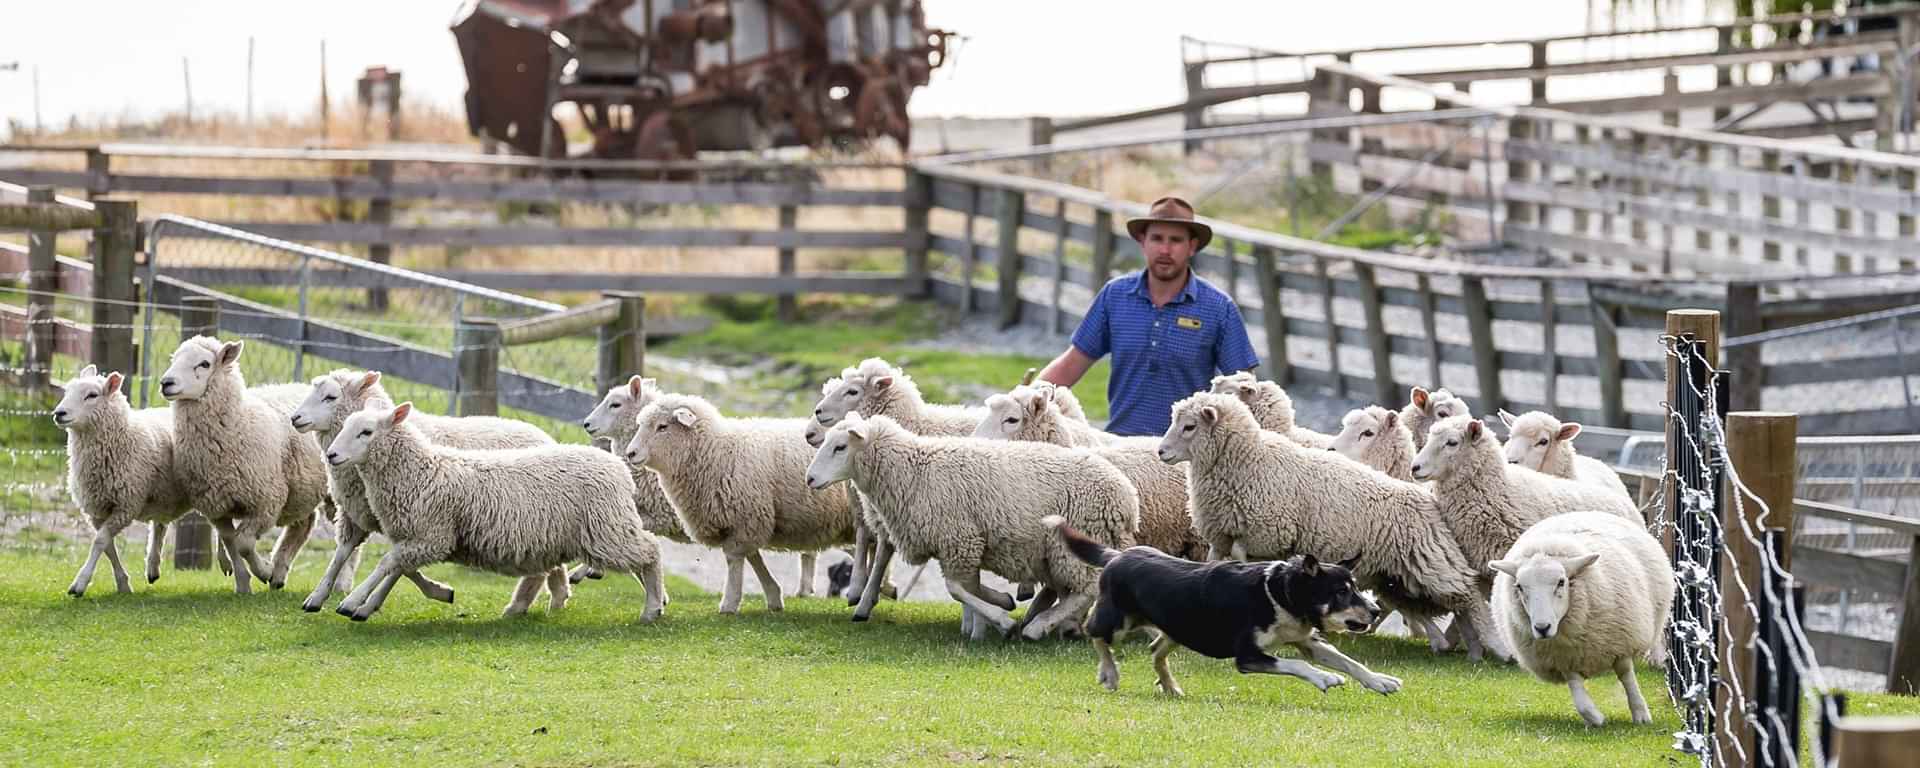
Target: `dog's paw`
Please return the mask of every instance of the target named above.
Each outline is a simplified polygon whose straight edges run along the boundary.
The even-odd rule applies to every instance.
[[[1372,691],[1383,694],[1391,694],[1397,692],[1403,685],[1401,680],[1392,676],[1380,674],[1375,674],[1370,678],[1362,681],[1363,686]]]
[[[1103,665],[1100,669],[1097,676],[1098,682],[1109,691],[1117,691],[1119,682],[1119,675],[1117,667],[1105,666]]]
[[[1160,690],[1166,695],[1173,698],[1184,698],[1184,691],[1175,683],[1168,681],[1163,681],[1159,683]]]
[[[1322,672],[1316,672],[1314,677],[1309,678],[1309,682],[1315,685],[1320,691],[1324,692],[1331,688],[1345,685],[1346,679],[1340,675],[1332,673]]]

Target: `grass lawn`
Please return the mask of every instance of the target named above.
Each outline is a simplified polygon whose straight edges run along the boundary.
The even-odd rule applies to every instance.
[[[1074,765],[1650,765],[1686,764],[1667,744],[1679,723],[1655,671],[1641,670],[1657,721],[1648,727],[1629,724],[1623,694],[1611,681],[1591,686],[1610,723],[1597,731],[1580,725],[1564,688],[1537,682],[1514,666],[1471,665],[1460,656],[1434,658],[1411,640],[1340,638],[1347,653],[1407,682],[1401,693],[1386,698],[1350,684],[1323,694],[1292,678],[1237,675],[1228,664],[1181,652],[1173,665],[1189,697],[1175,701],[1156,694],[1144,641],[1122,645],[1122,689],[1110,694],[1095,684],[1093,650],[1082,642],[966,644],[957,637],[958,608],[951,604],[883,604],[870,624],[852,624],[838,599],[789,600],[786,614],[766,615],[751,598],[738,618],[714,613],[715,597],[674,578],[668,615],[653,626],[636,623],[643,596],[631,578],[586,583],[563,613],[500,619],[511,581],[446,565],[431,570],[458,590],[454,607],[427,601],[403,584],[373,621],[357,625],[329,612],[305,615],[297,606],[324,563],[315,551],[304,553],[285,592],[238,597],[218,572],[165,572],[160,583],[117,596],[104,563],[87,597],[76,601],[63,593],[81,557],[69,544],[0,550],[0,725],[0,764],[519,765],[1069,764]],[[1913,698],[1855,696],[1854,712],[1920,711]]]

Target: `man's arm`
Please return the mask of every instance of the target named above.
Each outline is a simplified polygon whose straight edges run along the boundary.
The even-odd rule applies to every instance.
[[[1038,376],[1038,380],[1046,381],[1058,386],[1070,387],[1076,384],[1096,362],[1095,358],[1089,356],[1072,344],[1067,349],[1047,365]]]

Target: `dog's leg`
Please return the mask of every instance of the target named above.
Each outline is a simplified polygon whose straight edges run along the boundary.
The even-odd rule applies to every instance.
[[[1585,687],[1583,679],[1579,675],[1568,674],[1567,683],[1572,695],[1574,707],[1579,714],[1590,726],[1597,727],[1604,724],[1605,718],[1591,699]]]
[[[1014,621],[1007,611],[981,598],[968,590],[965,582],[949,577],[946,582],[949,593],[955,599],[974,611],[975,632],[977,636],[979,622],[989,622],[1004,634],[1011,631]]]
[[[1382,694],[1389,694],[1399,691],[1402,681],[1394,677],[1376,673],[1342,653],[1335,647],[1316,637],[1310,637],[1306,640],[1293,644],[1296,648],[1322,665],[1343,671],[1369,689]]]
[[[1119,680],[1119,672],[1108,641],[1099,637],[1095,637],[1092,642],[1099,656],[1099,664],[1097,676],[1098,682],[1109,691],[1117,691]]]
[[[1184,697],[1184,693],[1173,677],[1168,659],[1169,656],[1177,646],[1163,630],[1151,644],[1155,671],[1158,679],[1158,686],[1164,694],[1177,698]]]
[[[1323,692],[1332,687],[1343,685],[1346,680],[1339,675],[1323,671],[1303,661],[1288,659],[1279,659],[1263,652],[1256,651],[1253,655],[1243,654],[1236,659],[1236,669],[1243,674],[1270,674],[1294,676],[1306,681]]]
[[[1649,708],[1639,689],[1630,657],[1621,657],[1614,662],[1614,670],[1622,685],[1627,698],[1633,723],[1641,724],[1651,723],[1651,717]]]

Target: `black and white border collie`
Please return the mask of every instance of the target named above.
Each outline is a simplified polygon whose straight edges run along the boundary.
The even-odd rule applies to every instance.
[[[1368,689],[1387,695],[1398,691],[1401,680],[1369,670],[1317,636],[1315,632],[1362,632],[1371,627],[1380,609],[1356,590],[1349,566],[1321,563],[1311,555],[1273,562],[1217,561],[1203,564],[1173,557],[1145,545],[1116,551],[1070,527],[1058,515],[1047,518],[1075,557],[1102,569],[1099,596],[1085,629],[1100,656],[1098,681],[1110,690],[1118,690],[1119,674],[1110,645],[1129,630],[1152,629],[1159,633],[1151,647],[1160,690],[1171,696],[1185,695],[1171,674],[1167,658],[1177,644],[1212,658],[1233,658],[1239,672],[1292,675],[1323,690],[1345,683],[1345,678],[1299,660],[1277,658],[1266,651],[1277,643],[1289,644],[1321,664],[1348,673]]]

